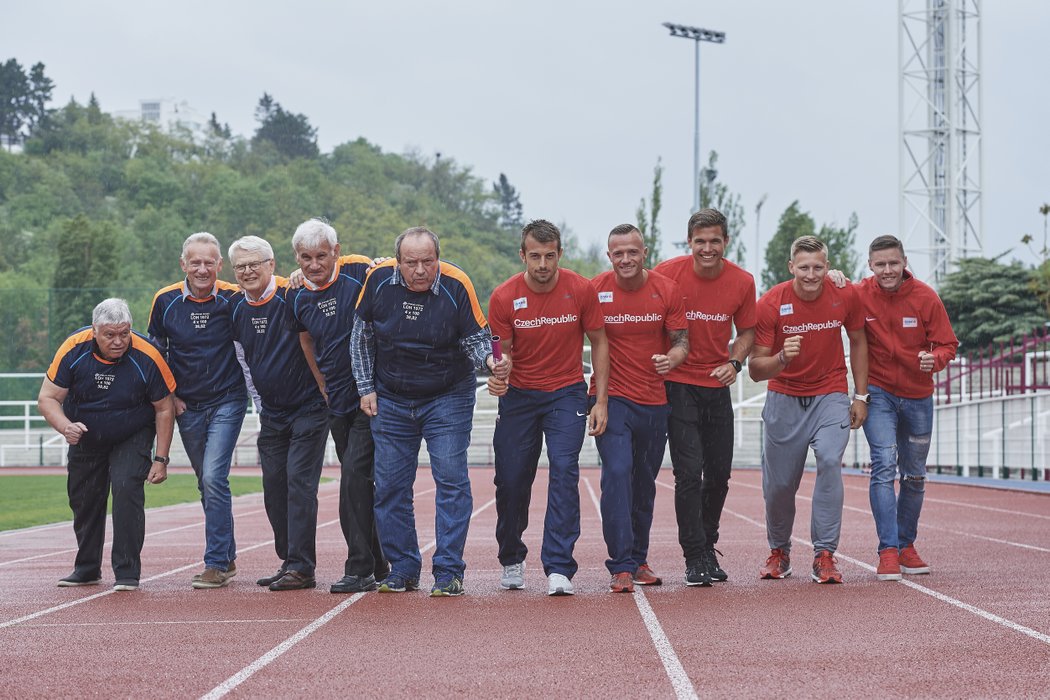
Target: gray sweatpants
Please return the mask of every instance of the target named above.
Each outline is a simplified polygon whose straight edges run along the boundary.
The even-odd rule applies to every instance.
[[[850,434],[849,412],[850,402],[846,394],[837,393],[801,398],[768,391],[762,416],[764,422],[763,491],[765,501],[768,547],[790,551],[792,530],[795,514],[795,498],[805,466],[808,448],[813,447],[817,464],[817,475],[813,493],[811,523],[811,538],[815,550],[835,551],[839,542],[843,501],[841,462]]]

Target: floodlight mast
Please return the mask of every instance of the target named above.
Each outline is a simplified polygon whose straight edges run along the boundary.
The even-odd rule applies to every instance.
[[[694,125],[693,212],[699,210],[700,205],[700,45],[702,41],[721,44],[725,42],[725,33],[718,31],[666,22],[662,25],[669,30],[671,36],[693,40],[695,45],[695,89],[694,112]]]

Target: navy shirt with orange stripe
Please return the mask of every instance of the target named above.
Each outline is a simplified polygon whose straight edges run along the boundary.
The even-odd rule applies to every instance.
[[[330,413],[337,415],[347,415],[359,408],[359,396],[352,372],[349,345],[350,336],[354,320],[354,309],[363,286],[371,259],[360,255],[340,256],[334,277],[330,282],[320,287],[307,284],[289,295],[294,315],[302,330],[308,331],[313,339],[316,363],[324,378]]]
[[[300,331],[291,311],[287,281],[274,278],[259,301],[251,301],[242,290],[233,297],[232,327],[234,339],[241,344],[253,383],[261,399],[264,414],[274,417],[286,416],[303,406],[310,404],[323,404],[323,398],[303,353],[299,340]]]
[[[148,332],[150,338],[162,351],[178,383],[177,396],[193,409],[207,408],[234,399],[247,400],[247,392],[242,371],[236,357],[232,336],[231,315],[232,307],[231,298],[238,290],[238,286],[219,280],[208,297],[201,299],[191,296],[188,284],[184,281],[161,289],[155,295],[150,313]]]
[[[391,394],[408,399],[426,399],[438,396],[474,374],[474,367],[484,362],[485,352],[476,352],[471,343],[488,325],[469,277],[453,264],[442,261],[434,284],[424,292],[412,291],[402,284],[395,260],[390,260],[370,270],[357,309],[357,318],[370,326],[375,342],[374,369],[375,390],[380,394]]]
[[[47,372],[47,378],[58,387],[69,390],[62,406],[68,420],[83,423],[88,429],[79,443],[86,447],[114,445],[125,440],[141,429],[156,422],[153,404],[176,390],[176,383],[171,371],[161,355],[145,336],[132,331],[130,348],[117,361],[103,359],[91,326],[74,332],[59,348]]]

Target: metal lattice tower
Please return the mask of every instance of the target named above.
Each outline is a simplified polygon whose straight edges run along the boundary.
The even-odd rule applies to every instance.
[[[900,228],[900,234],[908,250],[929,255],[929,279],[936,286],[961,258],[983,255],[981,68],[980,40],[981,0],[899,0],[899,32]]]

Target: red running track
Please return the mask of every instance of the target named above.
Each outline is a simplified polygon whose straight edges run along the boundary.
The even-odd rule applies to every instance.
[[[743,470],[734,473],[719,544],[730,581],[712,588],[686,588],[677,540],[670,472],[661,473],[650,561],[666,583],[628,595],[608,593],[597,496],[599,471],[584,470],[580,489],[583,516],[575,597],[547,598],[538,554],[545,490],[543,470],[534,491],[526,591],[499,591],[491,469],[472,470],[475,514],[467,544],[467,596],[434,600],[421,593],[332,596],[326,587],[341,574],[345,551],[337,520],[337,483],[320,487],[319,589],[274,594],[253,584],[277,566],[259,494],[235,499],[240,575],[226,589],[193,591],[188,580],[198,570],[203,528],[199,504],[149,511],[141,590],[114,594],[108,586],[59,590],[55,581],[71,570],[73,537],[69,523],[0,534],[0,669],[5,697],[48,697],[80,695],[175,697],[251,697],[280,694],[447,697],[457,693],[478,696],[601,696],[682,697],[773,694],[795,696],[1050,697],[1050,592],[1041,574],[1050,562],[1050,496],[929,483],[919,546],[934,572],[895,583],[874,580],[875,542],[864,478],[846,477],[846,505],[839,559],[847,584],[821,587],[809,581],[808,517],[812,475],[805,476],[798,504],[793,578],[760,582],[756,574],[766,554],[759,472]],[[433,537],[433,486],[427,470],[418,472],[417,511],[422,546]]]

